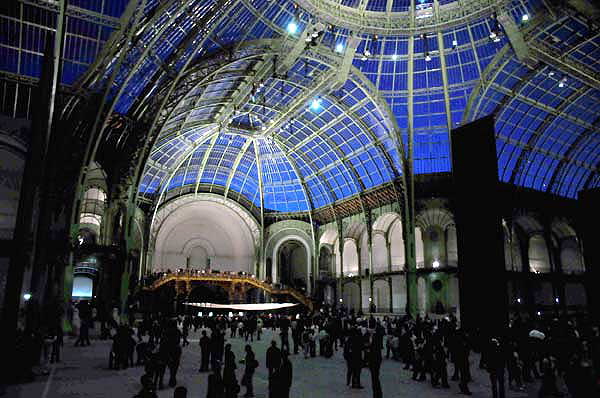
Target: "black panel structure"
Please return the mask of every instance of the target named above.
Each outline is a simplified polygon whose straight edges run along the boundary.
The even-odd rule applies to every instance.
[[[486,117],[463,126],[452,131],[453,175],[456,205],[456,219],[458,243],[461,321],[464,328],[473,331],[479,328],[484,332],[496,333],[506,326],[507,318],[507,299],[502,226],[501,221],[501,208],[493,117]]]
[[[600,251],[599,247],[600,239],[600,234],[597,229],[600,224],[600,188],[596,188],[579,192],[578,199],[580,204],[579,209],[579,233],[582,241],[584,262],[586,266],[585,286],[587,295],[587,306],[591,317],[596,321],[600,321],[600,289],[598,289],[598,284],[600,280]]]

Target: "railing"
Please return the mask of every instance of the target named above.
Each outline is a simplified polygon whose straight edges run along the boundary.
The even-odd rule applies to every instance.
[[[287,295],[291,296],[307,307],[312,311],[314,307],[312,300],[298,290],[288,287],[279,289],[274,287],[270,283],[258,279],[252,275],[245,274],[219,273],[208,273],[204,271],[179,271],[174,273],[166,273],[145,289],[150,290],[155,290],[168,283],[174,281],[176,283],[180,281],[184,282],[199,281],[232,282],[239,282],[246,283],[261,289],[273,295]]]

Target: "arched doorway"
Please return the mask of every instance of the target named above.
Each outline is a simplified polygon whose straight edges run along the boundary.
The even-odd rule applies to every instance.
[[[278,246],[276,251],[278,280],[281,284],[292,287],[301,291],[308,291],[309,279],[309,252],[307,247],[301,242],[295,239],[291,239],[283,242]]]

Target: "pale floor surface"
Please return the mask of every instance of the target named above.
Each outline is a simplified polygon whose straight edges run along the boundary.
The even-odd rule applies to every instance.
[[[62,361],[53,368],[50,376],[38,376],[34,382],[8,388],[6,397],[63,398],[86,397],[131,398],[140,390],[139,380],[143,372],[142,366],[117,371],[108,369],[107,359],[110,346],[110,341],[92,340],[92,345],[88,347],[73,347],[74,340],[66,338]],[[341,349],[330,359],[319,357],[304,359],[302,354],[290,356],[293,366],[294,379],[290,396],[296,398],[318,398],[341,397],[362,398],[372,397],[369,369],[364,369],[361,375],[363,390],[351,389],[345,385],[345,375],[346,369]],[[381,371],[381,381],[384,398],[399,397],[460,397],[457,382],[450,382],[451,389],[433,389],[429,382],[416,382],[411,380],[411,373],[403,369],[400,362],[384,359]],[[200,351],[198,345],[198,333],[191,333],[190,340],[191,344],[184,348],[181,365],[178,376],[178,384],[188,387],[188,397],[194,398],[206,397],[207,373],[199,374]],[[254,384],[256,397],[267,397],[267,371],[265,367],[265,357],[266,349],[273,335],[272,331],[266,331],[261,340],[252,344],[260,364],[254,378]],[[471,356],[471,369],[474,379],[469,385],[474,397],[491,397],[489,380],[486,373],[477,368],[476,356]],[[538,383],[528,385],[529,393],[507,391],[507,398],[535,397]],[[239,338],[229,339],[238,362],[243,356],[244,341]],[[160,398],[172,397],[173,389],[167,388],[158,392]],[[243,366],[238,364],[237,374],[240,381]],[[168,370],[164,381],[168,383]],[[246,388],[242,387],[241,397]]]

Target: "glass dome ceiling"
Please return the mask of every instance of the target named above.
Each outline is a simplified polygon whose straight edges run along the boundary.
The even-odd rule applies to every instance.
[[[600,77],[600,39],[597,21],[568,7],[552,14],[540,0],[483,1],[469,0],[432,2],[432,12],[424,1],[413,11],[406,0],[275,0],[138,1],[143,11],[138,13],[124,1],[70,1],[62,79],[64,84],[99,92],[113,78],[107,98],[111,112],[137,118],[151,108],[157,114],[149,135],[153,145],[138,188],[141,196],[155,201],[178,192],[210,190],[275,211],[300,211],[322,207],[403,176],[404,160],[411,148],[413,173],[450,172],[449,132],[454,126],[495,113],[500,180],[573,198],[580,189],[600,186]],[[39,77],[44,39],[56,26],[56,14],[47,8],[22,3],[2,17],[2,24],[16,34],[0,35],[0,70],[17,76]],[[504,9],[524,35],[532,59],[525,61],[518,55],[493,13]],[[312,45],[283,62],[295,43],[316,27],[321,32]],[[116,31],[120,26],[131,32],[130,41]],[[335,83],[340,73],[346,80]]]

